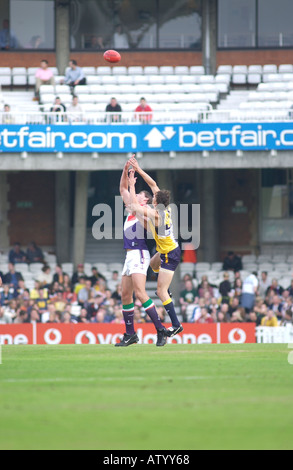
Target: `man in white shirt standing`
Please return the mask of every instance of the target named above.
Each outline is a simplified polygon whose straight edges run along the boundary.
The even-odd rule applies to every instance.
[[[246,311],[248,313],[253,309],[257,292],[258,288],[258,284],[257,273],[253,272],[245,278],[242,288],[241,305]]]

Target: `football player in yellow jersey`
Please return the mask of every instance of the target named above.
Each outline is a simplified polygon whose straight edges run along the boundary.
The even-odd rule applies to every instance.
[[[139,216],[146,220],[148,229],[152,232],[156,245],[157,252],[151,260],[150,265],[154,272],[158,273],[157,294],[164,306],[166,311],[171,319],[172,325],[167,331],[167,336],[173,336],[184,330],[178,319],[172,299],[170,296],[169,288],[173,278],[175,271],[181,260],[181,251],[178,242],[174,237],[173,230],[172,216],[170,206],[170,192],[166,190],[160,190],[155,181],[145,172],[140,167],[136,159],[132,157],[129,162],[134,170],[130,172],[129,183],[131,199],[131,208]],[[136,181],[135,176],[135,171],[141,176],[151,189],[153,193],[153,209],[149,206],[142,207],[137,201],[136,197],[135,186]]]

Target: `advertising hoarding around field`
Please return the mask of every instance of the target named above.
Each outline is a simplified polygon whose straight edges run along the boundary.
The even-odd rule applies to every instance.
[[[37,124],[0,126],[0,152],[40,152],[89,153],[93,152],[104,153],[158,152],[227,151],[233,151],[240,150],[244,151],[287,150],[293,150],[293,122],[272,122],[270,123],[200,123],[178,124],[135,124],[90,125],[79,123],[75,125],[64,124],[50,125]]]
[[[0,344],[5,345],[9,344],[48,345],[71,344],[82,344],[111,345],[115,344],[124,333],[124,324],[101,324],[93,323],[89,324],[79,323],[64,324],[46,323],[35,323],[33,324],[22,324],[0,325]],[[167,340],[167,342],[175,344],[232,344],[255,343],[255,324],[251,323],[195,324],[185,323],[184,330],[181,334]],[[140,344],[151,344],[156,342],[156,336],[153,324],[136,324],[136,330],[140,340]]]

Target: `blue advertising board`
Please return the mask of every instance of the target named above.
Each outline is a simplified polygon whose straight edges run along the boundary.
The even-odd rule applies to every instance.
[[[241,150],[245,151],[277,150],[293,150],[293,122],[272,122],[270,123],[210,123],[170,124],[146,125],[142,124],[132,125],[119,124],[111,125],[70,125],[66,124],[52,125],[0,125],[0,152],[51,152],[82,153],[97,152],[101,153],[156,152],[160,151],[165,152],[173,151],[177,152],[211,151],[232,151]]]

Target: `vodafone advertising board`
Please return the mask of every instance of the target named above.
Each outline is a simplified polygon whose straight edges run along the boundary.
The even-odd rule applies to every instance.
[[[47,345],[72,344],[115,344],[124,333],[124,324],[73,324],[37,323],[31,324],[0,325],[0,345],[12,344]],[[256,342],[255,331],[255,324],[251,323],[193,324],[185,323],[183,332],[173,338],[168,338],[167,342],[175,344],[225,344],[230,343],[239,344]],[[136,324],[136,330],[140,340],[140,344],[151,344],[156,342],[156,333],[152,324]]]

